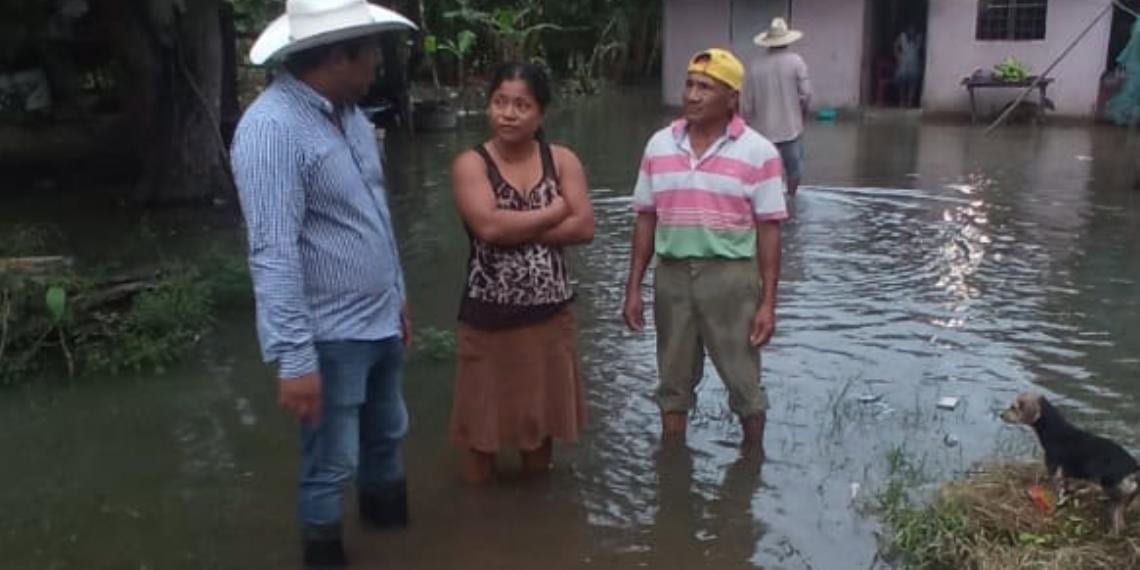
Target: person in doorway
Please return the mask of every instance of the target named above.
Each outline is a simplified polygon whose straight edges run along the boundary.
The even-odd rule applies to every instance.
[[[459,313],[458,355],[449,438],[462,451],[462,476],[471,483],[485,483],[494,477],[496,452],[507,446],[521,451],[523,469],[529,474],[542,474],[551,468],[553,439],[575,443],[586,421],[584,399],[576,341],[576,322],[570,307],[574,299],[564,247],[593,241],[595,225],[582,164],[570,149],[546,142],[541,126],[552,97],[549,79],[536,64],[508,63],[498,68],[490,85],[487,104],[492,137],[456,158],[451,169],[454,199],[472,245]]]
[[[378,32],[415,26],[395,12],[360,1],[289,0],[285,14],[270,24],[253,45],[250,58],[256,64],[283,63],[283,68],[241,117],[232,146],[232,167],[248,234],[249,260],[256,298],[257,327],[265,360],[278,363],[279,403],[299,418],[302,455],[298,507],[306,567],[340,567],[347,563],[341,536],[344,491],[349,480],[356,478],[359,513],[364,525],[383,529],[405,527],[408,519],[406,480],[400,449],[409,423],[401,388],[404,351],[411,336],[402,268],[385,195],[385,179],[373,128],[356,104],[372,83],[378,58]]]
[[[718,48],[698,52],[689,63],[683,98],[684,116],[652,136],[647,144],[632,197],[636,216],[623,315],[628,328],[638,332],[645,327],[641,284],[653,256],[657,255],[654,296],[659,382],[656,393],[666,439],[685,435],[688,413],[696,402],[695,389],[702,378],[706,348],[729,393],[729,406],[742,422],[744,444],[761,452],[768,401],[760,379],[759,350],[773,337],[780,262],[780,222],[787,218],[780,156],[774,145],[748,126],[737,111],[744,80],[744,67],[734,55]]]
[[[911,25],[897,37],[893,47],[896,60],[895,84],[898,90],[900,107],[911,108],[917,106],[920,66],[921,35]]]
[[[810,108],[812,92],[806,64],[801,57],[790,49],[791,45],[803,37],[802,31],[789,29],[784,19],[774,18],[768,30],[754,37],[754,43],[763,48],[752,60],[748,72],[748,84],[744,90],[742,102],[745,116],[757,131],[777,146],[783,163],[788,193],[793,196],[798,189],[802,176],[804,153],[802,138],[805,117]]]

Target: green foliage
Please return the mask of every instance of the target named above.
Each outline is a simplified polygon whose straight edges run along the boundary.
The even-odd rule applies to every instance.
[[[923,481],[923,469],[909,459],[903,449],[896,448],[887,453],[888,480],[886,485],[875,498],[876,510],[893,532],[890,541],[894,556],[900,560],[905,568],[924,569],[942,568],[939,562],[947,558],[946,551],[960,548],[960,537],[970,525],[964,508],[951,501],[939,503],[937,509],[916,503],[911,494]]]
[[[523,0],[516,6],[500,6],[488,11],[473,8],[467,0],[458,0],[459,9],[444,13],[444,18],[457,20],[467,25],[483,28],[490,36],[492,44],[495,48],[498,61],[528,61],[541,56],[541,46],[538,41],[541,32],[551,30],[565,30],[562,26],[542,21],[542,6],[537,0]]]
[[[246,258],[221,247],[212,248],[195,263],[202,273],[202,279],[209,289],[208,293],[218,308],[247,305],[252,304],[253,296],[249,266]]]
[[[0,257],[47,255],[62,239],[59,230],[53,226],[38,224],[14,224],[5,229],[0,236]]]
[[[58,324],[63,322],[66,310],[66,304],[67,294],[65,289],[57,285],[48,288],[46,295],[45,302],[48,312],[52,320],[53,324]]]
[[[457,351],[457,341],[453,332],[432,327],[425,327],[416,331],[414,337],[413,348],[415,355],[426,360],[438,362],[448,360],[454,357]]]
[[[252,296],[248,267],[244,257],[217,246],[189,263],[176,260],[162,263],[158,270],[141,275],[108,277],[106,271],[89,269],[83,277],[67,268],[46,274],[0,273],[0,386],[31,381],[63,369],[68,377],[107,374],[160,372],[184,358],[214,323],[214,316],[224,307],[250,303]],[[0,237],[9,255],[45,254],[55,250],[54,233],[40,226],[18,226]]]
[[[1020,570],[1095,570],[1140,567],[1140,530],[1130,525],[1117,537],[1106,532],[1104,504],[1100,497],[1089,500],[1086,491],[1101,494],[1095,485],[1078,485],[1072,500],[1062,508],[1044,513],[1028,494],[1028,489],[1048,478],[1039,461],[1019,462],[989,462],[975,466],[966,477],[942,483],[929,499],[918,503],[911,495],[923,484],[922,469],[912,464],[901,450],[893,450],[888,457],[887,485],[874,497],[874,507],[886,525],[884,552],[894,568],[925,570],[999,569]]]
[[[462,30],[468,30],[476,39],[459,65],[482,75],[497,64],[510,60],[536,63],[548,70],[567,96],[588,95],[600,92],[607,81],[631,75],[643,75],[654,71],[660,44],[661,1],[657,0],[440,0],[423,3],[426,26],[435,36],[434,52],[442,51],[445,38],[458,38]],[[429,56],[428,62],[442,64]],[[460,86],[464,78],[460,72]]]
[[[458,35],[455,43],[449,48],[452,53],[458,57],[466,57],[472,50],[476,44],[477,38],[474,32],[467,30],[461,30]]]
[[[57,275],[46,277],[22,278],[9,274],[0,274],[0,385],[8,384],[41,371],[44,357],[49,353],[61,356],[69,372],[73,371],[74,362],[69,348],[68,335],[72,321],[68,301],[68,290],[78,285],[78,281],[68,275]]]
[[[247,35],[257,34],[275,17],[283,13],[284,9],[284,0],[231,0],[234,8],[234,15],[235,27],[240,34]]]
[[[1000,81],[1015,82],[1019,82],[1027,80],[1030,76],[1030,70],[1028,66],[1014,57],[1011,56],[1006,58],[1000,63],[994,66],[994,78]]]
[[[588,57],[579,52],[572,54],[569,61],[569,78],[567,82],[567,91],[572,95],[592,95],[598,93],[601,89],[601,78],[604,74],[605,67],[613,64],[624,52],[623,44],[615,36],[618,29],[618,19],[611,19],[601,34],[600,40],[595,45]]]
[[[197,343],[213,322],[214,301],[211,295],[211,286],[195,269],[177,268],[152,289],[139,294],[125,312],[102,311],[92,314],[95,326],[85,331],[79,354],[85,372],[118,374],[124,372],[140,373],[151,371],[160,373],[183,357],[187,349]]]
[[[433,79],[438,88],[438,78],[436,69],[438,53],[443,52],[451,54],[455,58],[457,65],[457,81],[461,87],[464,83],[466,61],[476,45],[477,37],[471,30],[461,29],[455,38],[449,38],[442,40],[432,33],[424,37],[424,49],[433,67]]]

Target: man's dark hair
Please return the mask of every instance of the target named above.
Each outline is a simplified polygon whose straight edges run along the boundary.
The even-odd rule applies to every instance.
[[[317,46],[290,54],[286,57],[284,65],[287,70],[294,75],[301,75],[321,66],[331,58],[338,50],[342,50],[349,59],[356,59],[367,49],[373,49],[376,44],[376,38],[372,36],[365,36]]]

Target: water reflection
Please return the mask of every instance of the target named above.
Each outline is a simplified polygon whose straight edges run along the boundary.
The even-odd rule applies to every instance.
[[[677,443],[657,447],[652,454],[652,467],[641,509],[646,516],[644,521],[617,529],[602,542],[603,550],[613,553],[599,555],[597,562],[617,568],[647,567],[652,568],[755,568],[756,548],[765,530],[754,509],[757,493],[762,485],[763,458],[754,453],[740,455],[737,459],[724,463],[719,458]]]

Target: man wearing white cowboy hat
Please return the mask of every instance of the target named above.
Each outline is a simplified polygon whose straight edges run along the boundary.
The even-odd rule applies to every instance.
[[[788,47],[803,37],[802,31],[789,29],[784,19],[777,17],[771,23],[769,29],[754,38],[754,43],[766,49],[755,56],[750,63],[748,76],[749,80],[742,101],[745,114],[754,128],[776,145],[782,157],[789,194],[795,194],[802,176],[803,149],[801,137],[804,127],[804,118],[810,106],[811,90],[806,63]]]
[[[248,234],[250,267],[255,289],[257,328],[265,361],[278,363],[279,404],[299,417],[302,452],[298,507],[307,567],[334,567],[346,564],[341,535],[344,489],[355,476],[362,522],[371,527],[401,527],[407,524],[407,492],[400,448],[409,424],[401,387],[404,350],[411,334],[401,263],[385,194],[385,179],[373,127],[356,104],[369,90],[378,60],[378,32],[416,27],[403,16],[360,0],[287,0],[285,14],[271,23],[256,41],[249,56],[253,63],[281,65],[280,74],[244,113],[233,141],[232,164]]]

